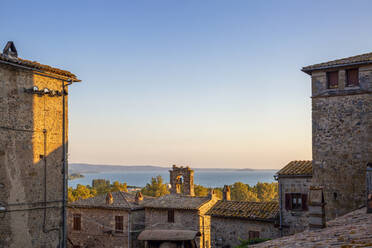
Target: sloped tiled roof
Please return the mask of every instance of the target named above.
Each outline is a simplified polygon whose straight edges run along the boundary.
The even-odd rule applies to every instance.
[[[217,217],[244,218],[248,219],[257,220],[274,221],[279,213],[279,202],[255,202],[233,201],[224,201],[220,200],[207,212],[207,215],[215,216]]]
[[[144,204],[145,208],[153,208],[174,209],[180,209],[197,210],[203,205],[209,201],[212,200],[208,197],[203,197],[189,196],[174,194],[169,194],[157,198]]]
[[[130,193],[124,192],[119,192],[121,191],[117,192],[112,192],[113,202],[112,204],[107,204],[106,201],[106,194],[99,195],[97,196],[85,199],[78,200],[69,204],[69,207],[74,207],[95,208],[99,208],[120,209],[132,209],[143,208],[143,205],[147,202],[151,201],[154,198],[145,196],[143,200],[138,205],[135,201],[135,195]]]
[[[308,66],[302,68],[302,71],[307,72],[305,73],[311,74],[312,71],[317,70],[343,66],[350,65],[367,64],[372,63],[372,53],[365,53],[367,54],[363,54],[355,56],[335,60],[317,64],[312,65]]]
[[[292,161],[279,171],[278,170],[277,175],[281,176],[312,176],[312,161],[305,160],[307,161],[295,160],[297,161]]]
[[[35,61],[31,61],[24,59],[12,57],[10,57],[2,53],[0,53],[0,61],[4,61],[11,65],[13,64],[16,65],[20,65],[31,69],[35,69],[40,71],[59,75],[72,79],[74,81],[79,81],[75,75],[68,71],[52,67],[47,65],[41,64]]]

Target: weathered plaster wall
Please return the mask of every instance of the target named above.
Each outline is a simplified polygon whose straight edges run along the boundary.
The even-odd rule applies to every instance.
[[[260,232],[260,238],[270,238],[272,239],[280,237],[279,229],[274,227],[274,223],[265,222],[248,220],[247,219],[231,218],[215,217],[213,216],[211,220],[211,229],[212,237],[211,239],[213,247],[235,247],[241,243],[239,239],[248,240],[249,236],[249,231],[256,231]]]
[[[281,188],[281,196],[280,198],[282,206],[282,217],[283,225],[289,227],[284,228],[285,234],[292,234],[304,231],[308,226],[308,217],[309,211],[299,210],[286,210],[285,205],[285,194],[290,193],[296,193],[307,194],[309,197],[309,188],[312,181],[312,177],[279,177],[278,183]]]
[[[37,75],[29,71],[14,68],[10,66],[0,65],[0,188],[0,204],[6,207],[7,211],[0,214],[0,247],[57,247],[60,241],[62,217],[62,148],[62,97],[37,96],[25,93],[23,89],[37,86],[41,89],[46,88],[62,91],[62,81]],[[46,192],[46,201],[45,205],[47,209],[44,217],[44,192]],[[67,115],[67,96],[66,98],[66,117]],[[43,182],[46,177],[46,184]]]
[[[360,87],[345,87],[344,69],[339,70],[339,89],[327,90],[326,72],[321,72],[313,73],[312,78],[312,89],[313,93],[312,104],[313,148],[313,185],[323,185],[326,205],[326,218],[331,219],[344,214],[352,210],[357,208],[365,203],[365,190],[366,164],[372,160],[372,94],[367,92],[372,90],[372,66],[359,67],[359,73]]]

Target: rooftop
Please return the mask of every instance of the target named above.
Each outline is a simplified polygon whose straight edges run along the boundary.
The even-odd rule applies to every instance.
[[[372,214],[366,214],[366,208],[362,208],[328,222],[326,228],[312,231],[305,231],[297,234],[268,241],[255,245],[254,247],[262,248],[291,247],[341,247],[372,247]]]
[[[106,194],[98,195],[98,196],[85,199],[78,200],[69,204],[69,207],[90,208],[96,208],[119,209],[134,209],[143,208],[144,204],[152,200],[153,198],[145,196],[141,202],[138,205],[135,200],[135,195],[130,193],[118,191],[119,192],[112,192],[113,201],[112,204],[106,204]]]
[[[211,198],[207,197],[202,197],[190,196],[175,194],[169,194],[157,198],[144,204],[145,208],[153,208],[174,209],[199,210],[198,209],[203,205],[211,200]]]
[[[289,163],[283,168],[277,172],[277,175],[282,176],[312,176],[312,161],[307,160],[303,161],[299,160],[294,160],[296,161],[292,161]]]
[[[279,213],[279,202],[254,202],[232,201],[218,201],[206,214],[209,215],[219,217],[226,217],[245,218],[255,220],[259,220],[274,221],[277,217]]]
[[[372,63],[372,53],[367,53],[350,57],[335,60],[316,64],[308,66],[302,68],[302,71],[307,73],[311,75],[312,71],[325,69],[337,67],[348,66],[353,65],[368,64]]]
[[[72,80],[76,82],[80,81],[75,75],[68,71],[52,67],[47,65],[41,64],[35,61],[32,61],[24,59],[18,57],[18,54],[13,42],[9,41],[11,42],[8,42],[2,53],[0,53],[0,62],[10,65],[19,66],[23,67],[26,69],[37,70],[37,71],[49,74],[53,74],[65,77]]]

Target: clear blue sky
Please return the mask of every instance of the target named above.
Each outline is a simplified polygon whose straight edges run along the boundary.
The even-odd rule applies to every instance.
[[[311,159],[311,122],[310,77],[300,71],[302,66],[372,51],[372,1],[208,1],[204,0],[110,1],[76,1],[6,1],[2,3],[0,19],[2,47],[9,40],[14,40],[20,57],[69,70],[83,80],[81,84],[72,86],[70,90],[70,162],[81,162],[132,165],[148,164],[166,166],[174,164],[202,167],[278,168],[295,159]]]

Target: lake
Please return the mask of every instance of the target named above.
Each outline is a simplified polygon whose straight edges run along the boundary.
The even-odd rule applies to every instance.
[[[265,170],[243,171],[233,170],[199,171],[195,170],[194,177],[194,183],[208,187],[223,187],[224,184],[230,185],[239,181],[252,186],[259,182],[266,182],[270,183],[275,181],[273,177],[277,170]],[[122,173],[82,173],[85,177],[67,181],[68,185],[75,188],[77,184],[87,185],[91,185],[93,179],[103,179],[110,180],[111,183],[115,181],[125,182],[129,185],[143,187],[150,182],[151,178],[158,175],[161,175],[166,183],[169,183],[169,171],[141,171],[139,172],[133,171]]]

